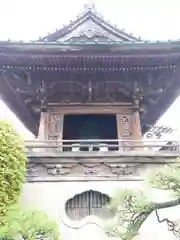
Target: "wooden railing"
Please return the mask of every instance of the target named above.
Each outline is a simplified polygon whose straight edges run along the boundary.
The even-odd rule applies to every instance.
[[[36,140],[32,141],[26,141],[25,144],[27,150],[28,164],[28,172],[27,177],[28,181],[93,181],[102,181],[139,180],[143,179],[142,175],[148,168],[162,166],[162,164],[175,164],[180,163],[180,156],[179,141],[173,141],[170,143],[167,141],[149,141],[127,140],[83,140],[83,142],[79,140],[71,140],[55,141],[49,140],[45,141]]]
[[[180,143],[178,141],[174,141],[168,142],[169,141],[145,140],[146,141],[140,140],[107,140],[100,140],[102,139],[98,140],[88,139],[90,140],[64,140],[60,141],[54,140],[33,140],[25,141],[25,145],[28,151],[33,152],[45,152],[43,151],[52,152],[106,152],[110,152],[114,151],[123,152],[136,150],[143,151],[163,151],[167,152],[172,151],[178,151],[179,149],[179,145]]]

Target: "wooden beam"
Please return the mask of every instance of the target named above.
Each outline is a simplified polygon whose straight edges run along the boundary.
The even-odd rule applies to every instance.
[[[32,85],[32,81],[30,72],[26,72],[26,80],[28,85],[31,86]]]
[[[49,161],[53,163],[53,159],[56,162],[60,162],[61,158],[64,160],[67,160],[67,158],[70,158],[69,161],[74,162],[74,160],[83,161],[87,160],[89,162],[94,160],[97,161],[96,159],[98,156],[98,162],[105,162],[105,158],[107,159],[106,161],[112,161],[112,159],[116,159],[116,161],[121,162],[144,162],[148,163],[153,162],[159,163],[157,162],[163,162],[165,163],[167,161],[177,163],[177,159],[175,159],[180,157],[180,152],[178,151],[173,151],[175,152],[170,151],[166,152],[156,151],[147,151],[138,150],[134,151],[124,152],[119,151],[113,152],[51,152],[46,152],[48,151],[40,152],[35,152],[29,151],[27,154],[28,158],[35,162],[45,162],[45,161],[49,162]]]
[[[17,93],[25,95],[32,96],[34,95],[35,97],[36,92],[32,91],[34,90],[29,88],[30,89],[22,89],[18,88],[16,89]]]

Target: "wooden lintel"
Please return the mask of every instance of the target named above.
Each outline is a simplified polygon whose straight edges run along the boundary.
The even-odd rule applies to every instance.
[[[32,151],[27,152],[27,155],[29,159],[35,158],[38,159],[45,158],[58,159],[56,158],[63,159],[68,159],[66,158],[73,159],[80,159],[78,160],[87,159],[93,159],[98,158],[104,161],[105,158],[109,158],[109,160],[115,159],[116,157],[116,162],[118,158],[119,160],[117,161],[122,161],[119,159],[123,158],[123,162],[125,157],[127,162],[128,161],[132,161],[132,160],[137,162],[141,160],[144,161],[143,159],[144,157],[146,162],[148,157],[150,162],[154,160],[154,162],[158,163],[160,157],[164,158],[168,158],[175,162],[177,162],[176,158],[180,157],[180,151],[174,151],[176,152],[168,151],[170,152],[153,151],[149,151],[135,150],[137,151],[121,152],[51,152],[30,152]],[[134,159],[139,159],[137,160]]]
[[[98,176],[90,177],[84,176],[86,177],[78,177],[80,176],[74,177],[69,177],[65,176],[55,177],[54,176],[48,177],[35,177],[27,176],[26,178],[26,182],[32,183],[35,182],[81,182],[98,181],[137,181],[141,181],[145,180],[141,177],[136,177],[132,176],[124,177],[111,176],[99,177]]]
[[[129,102],[125,103],[127,102],[113,102],[97,103],[99,102],[93,103],[93,102],[91,103],[83,103],[84,106],[103,106],[101,105],[106,106],[127,106],[133,108],[134,108],[133,104],[131,102],[127,103]],[[73,103],[71,102],[67,104],[63,103],[60,103],[55,102],[51,103],[48,103],[49,108],[50,107],[57,106],[61,107],[60,106],[64,107],[62,106],[81,106],[82,104],[82,102],[73,102]]]
[[[102,105],[102,104],[89,105],[81,104],[76,104],[74,105],[70,105],[54,106],[50,106],[48,107],[48,111],[52,113],[58,113],[58,112],[62,114],[116,114],[120,113],[125,114],[125,113],[130,114],[132,113],[132,107],[130,104],[129,106],[125,105],[120,106],[116,105],[106,104]]]

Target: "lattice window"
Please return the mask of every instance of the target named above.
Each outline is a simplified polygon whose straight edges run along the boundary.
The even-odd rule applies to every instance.
[[[87,191],[80,194],[75,195],[73,198],[69,199],[66,203],[66,212],[69,217],[73,220],[80,220],[88,216],[93,215],[100,217],[102,219],[106,219],[110,218],[114,215],[113,212],[108,209],[107,209],[106,205],[110,202],[110,198],[108,195],[100,193],[101,192],[94,191],[90,190],[92,191]]]

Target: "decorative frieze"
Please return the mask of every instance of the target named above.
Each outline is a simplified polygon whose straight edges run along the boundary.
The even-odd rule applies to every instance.
[[[98,166],[95,166],[91,167],[86,164],[81,163],[83,162],[79,162],[76,164],[68,164],[64,163],[58,164],[50,164],[52,163],[44,164],[36,164],[32,167],[33,166],[28,166],[28,169],[27,176],[33,179],[33,177],[50,177],[54,178],[63,176],[66,177],[85,177],[83,178],[90,177],[95,177],[100,179],[103,177],[107,177],[111,180],[111,177],[118,177],[132,175],[136,175],[137,166],[136,165],[122,164],[112,164],[106,163],[98,164]]]
[[[121,180],[129,178],[134,179],[132,178],[140,177],[140,173],[143,172],[147,168],[149,168],[149,164],[143,163],[121,163],[115,162],[117,163],[111,163],[111,160],[100,163],[99,162],[100,159],[97,159],[97,164],[93,166],[92,164],[83,164],[83,160],[75,161],[72,163],[66,163],[67,159],[60,161],[57,163],[51,163],[50,159],[47,164],[43,162],[47,162],[41,159],[41,163],[28,164],[28,169],[27,174],[28,180],[34,181],[38,178],[46,180],[47,177],[53,181],[59,180],[59,181],[63,180],[67,180],[72,178],[75,179],[85,179],[89,178],[96,180],[106,179],[111,180]]]
[[[180,154],[180,151],[170,152],[154,152],[144,151],[122,152],[108,152],[103,155],[97,152],[87,153],[82,154],[69,152],[50,153],[28,152],[28,162],[27,181],[55,181],[84,180],[126,180],[132,180],[143,179],[143,174],[149,169],[160,167],[165,164],[177,164],[177,158]]]

